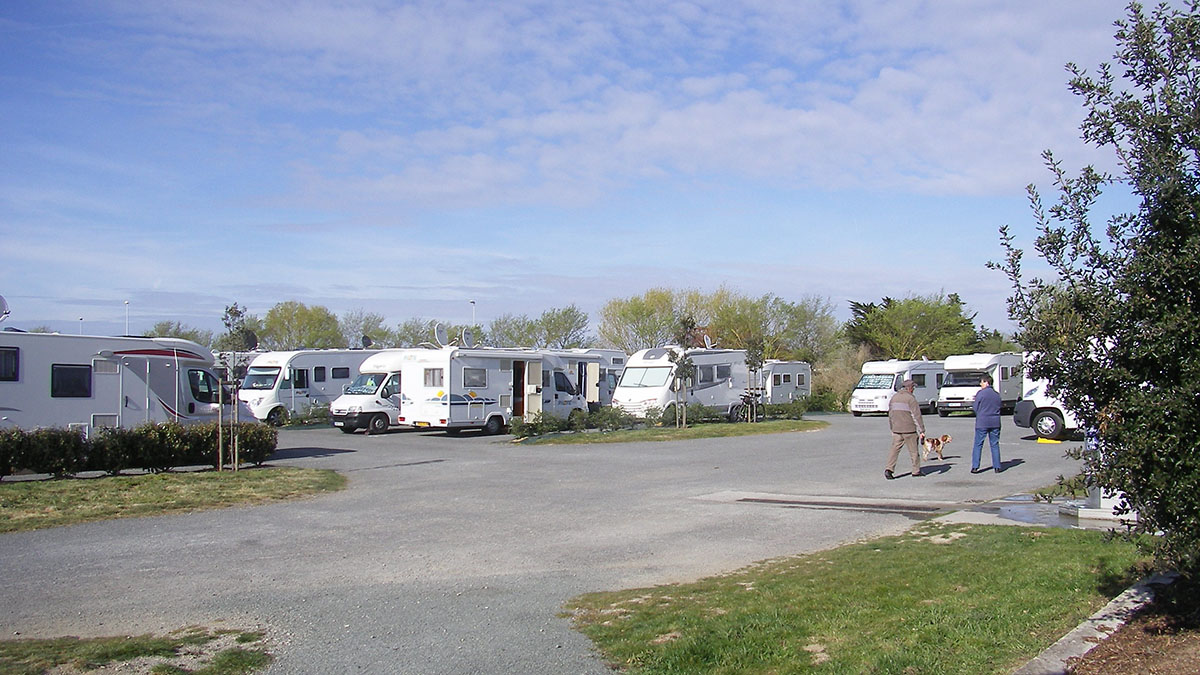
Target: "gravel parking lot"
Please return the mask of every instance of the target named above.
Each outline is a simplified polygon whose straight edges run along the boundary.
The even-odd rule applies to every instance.
[[[277,658],[269,673],[608,673],[587,642],[558,614],[564,602],[578,593],[695,579],[767,558],[822,549],[862,538],[903,531],[918,517],[904,507],[950,504],[967,506],[1044,486],[1078,469],[1060,445],[1041,444],[1007,421],[1002,434],[1003,473],[968,474],[973,418],[926,416],[930,433],[954,435],[945,460],[928,462],[924,478],[903,476],[888,482],[882,476],[888,438],[886,418],[827,415],[830,426],[822,431],[688,442],[557,446],[512,444],[508,438],[405,431],[378,436],[346,435],[332,429],[282,431],[274,464],[336,469],[351,479],[347,491],[297,502],[162,517],[120,520],[0,536],[0,628],[9,636],[108,635],[167,631],[194,624],[268,629]]]

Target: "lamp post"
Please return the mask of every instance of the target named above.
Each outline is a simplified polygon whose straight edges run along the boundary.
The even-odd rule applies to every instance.
[[[79,317],[79,332],[78,330],[79,335],[82,335],[82,331],[84,318],[83,317]]]
[[[473,329],[476,324],[476,315],[475,311],[476,305],[476,300],[469,300],[472,308],[472,320],[471,325]]]
[[[125,307],[125,331],[124,335],[129,336],[129,301],[125,299],[124,303]]]

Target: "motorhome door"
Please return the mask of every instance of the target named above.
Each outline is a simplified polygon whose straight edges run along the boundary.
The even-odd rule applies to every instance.
[[[542,363],[535,361],[531,361],[526,364],[525,375],[525,419],[530,419],[530,416],[542,412]]]
[[[284,372],[284,380],[280,386],[280,402],[294,413],[302,412],[308,408],[309,402],[309,373],[307,369],[289,367]]]

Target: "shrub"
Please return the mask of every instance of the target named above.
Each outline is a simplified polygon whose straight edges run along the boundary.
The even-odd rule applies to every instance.
[[[690,403],[686,405],[687,418],[688,424],[697,423],[709,423],[726,421],[726,415],[722,413],[719,409],[698,403]]]
[[[98,470],[113,475],[118,475],[126,468],[141,467],[140,460],[144,452],[145,434],[139,429],[111,428],[99,430],[91,439],[86,465],[87,470]]]
[[[286,424],[289,426],[308,426],[315,425],[328,426],[330,423],[330,413],[328,404],[312,404],[307,407],[301,412],[291,416],[287,420]]]
[[[593,427],[603,432],[614,431],[620,429],[633,427],[635,420],[633,416],[616,407],[607,406],[598,408],[590,413],[588,417],[589,426]]]
[[[15,428],[0,429],[0,479],[13,473],[14,469],[24,468],[25,457],[27,453],[28,441],[27,435],[23,430]]]
[[[808,398],[803,398],[785,403],[773,404],[767,404],[764,406],[765,410],[765,414],[768,418],[797,420],[802,419],[807,409]]]
[[[651,427],[663,425],[665,421],[663,409],[656,406],[648,406],[645,411],[644,418],[646,425]],[[673,417],[671,422],[674,422]]]
[[[240,459],[260,466],[273,454],[277,447],[278,431],[274,428],[264,424],[244,422],[238,425],[239,448]]]
[[[567,421],[549,414],[544,411],[540,411],[532,415],[526,415],[524,419],[513,418],[510,424],[510,429],[515,437],[521,438],[537,436],[560,431],[567,429]]]
[[[36,473],[45,473],[60,477],[72,474],[85,467],[87,442],[80,431],[72,429],[47,428],[35,430],[29,434],[25,465],[28,469]]]
[[[813,393],[805,399],[807,404],[807,410],[831,412],[840,412],[846,410],[848,399],[848,395],[844,396],[833,390],[827,387],[818,386],[813,389]]]

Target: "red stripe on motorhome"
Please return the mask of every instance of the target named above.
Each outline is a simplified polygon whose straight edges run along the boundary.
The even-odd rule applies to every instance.
[[[158,356],[183,358],[199,360],[207,360],[206,358],[188,351],[160,349],[137,349],[135,350],[123,350],[114,353],[117,355]]]

